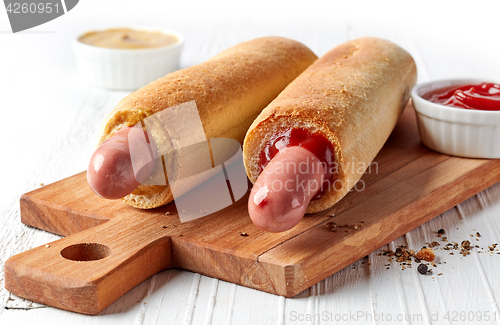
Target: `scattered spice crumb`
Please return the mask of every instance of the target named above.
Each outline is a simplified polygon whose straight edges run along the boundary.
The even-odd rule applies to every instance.
[[[421,250],[416,253],[406,245],[401,245],[393,251],[389,249],[376,254],[379,256],[388,256],[388,262],[396,261],[399,262],[402,270],[412,267],[412,256],[415,263],[420,263],[417,268],[417,271],[421,274],[432,274],[433,270],[428,267],[431,266],[436,268],[438,263],[429,263],[427,264],[421,263],[422,261],[433,262],[436,256],[433,248],[438,249],[441,244],[437,241],[433,241],[423,246]],[[437,236],[442,238],[442,242],[446,242],[442,248],[443,249],[449,251],[449,255],[455,255],[452,250],[456,250],[464,257],[471,254],[473,247],[477,248],[476,252],[479,253],[489,252],[491,254],[500,254],[497,242],[489,246],[487,251],[477,245],[472,245],[470,240],[463,240],[460,244],[454,241],[449,242],[447,237],[442,235],[446,233],[444,229],[439,229],[437,232]],[[332,231],[336,231],[341,227],[351,228],[355,230],[363,227],[364,220],[361,220],[359,224],[346,224],[338,226],[332,222],[327,222],[327,228]],[[482,235],[474,229],[475,234],[469,236],[475,238],[477,242]],[[388,271],[392,264],[384,264],[384,265]],[[443,273],[436,274],[440,277]],[[346,228],[344,232],[349,232]],[[442,262],[445,264],[448,262],[444,261]]]
[[[333,217],[336,215],[333,213],[332,213],[328,216]]]
[[[333,222],[327,222],[327,224],[326,225],[329,230],[335,232],[338,230],[337,224]]]
[[[164,229],[168,228],[168,226],[165,226],[165,225],[161,227]]]
[[[246,232],[240,232],[240,236],[246,237],[250,235]]]
[[[471,244],[469,240],[465,240],[461,242],[461,247],[468,250],[471,248]]]
[[[430,246],[428,247],[432,248],[440,245],[438,242],[434,241],[428,245]]]
[[[417,270],[420,274],[424,275],[427,274],[428,270],[428,269],[427,265],[421,263],[417,268]]]
[[[433,249],[425,247],[424,246],[416,255],[418,259],[423,260],[430,262],[431,262],[434,260],[435,256]]]
[[[48,244],[46,244],[45,247],[48,248],[51,246]]]
[[[43,181],[41,184],[40,182],[40,186],[44,186],[44,185]]]
[[[461,249],[460,253],[464,256],[466,256],[470,254],[471,244],[469,240],[463,240],[461,244]]]
[[[168,211],[164,213],[166,214],[164,215],[170,215],[170,212]]]

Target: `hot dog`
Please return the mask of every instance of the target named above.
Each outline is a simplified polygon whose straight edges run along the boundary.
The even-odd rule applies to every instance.
[[[90,186],[95,193],[102,197],[109,199],[119,199],[131,193],[149,176],[153,169],[155,161],[154,151],[148,146],[140,145],[142,138],[149,138],[142,129],[127,127],[120,130],[100,145],[94,153],[90,160],[89,167],[87,170],[87,178]],[[143,158],[142,167],[138,174],[134,173],[131,158],[136,157]],[[133,141],[134,138],[139,139],[139,141]]]
[[[305,46],[295,41],[278,37],[266,37],[239,44],[223,52],[204,63],[172,73],[139,89],[122,100],[106,119],[102,126],[99,137],[99,147],[90,160],[87,176],[91,188],[98,194],[106,198],[114,199],[122,196],[125,202],[135,207],[146,209],[160,206],[174,200],[169,185],[146,185],[136,178],[131,167],[130,152],[126,151],[124,141],[137,138],[144,135],[120,130],[128,127],[132,127],[147,117],[180,104],[195,100],[201,120],[207,138],[231,138],[242,142],[246,131],[259,112],[267,105],[296,77],[318,58]],[[152,142],[159,147],[175,146],[174,140],[165,135],[151,134]],[[151,168],[151,164],[144,162],[145,172]],[[141,148],[145,154],[149,151]]]
[[[299,146],[290,146],[282,149],[269,163],[251,190],[249,205],[249,212],[255,225],[261,229],[273,232],[278,232],[288,230],[297,224],[302,218],[306,212],[308,204],[322,184],[325,177],[325,172],[317,157],[312,152]],[[287,168],[287,166],[293,165],[297,166],[303,161],[310,161],[310,164],[319,163],[317,167],[309,173],[297,173],[295,168]]]
[[[252,124],[245,137],[243,150],[244,162],[248,177],[254,184],[248,203],[250,216],[256,226],[266,231],[277,232],[290,229],[298,223],[304,214],[326,210],[344,197],[360,178],[388,138],[409,98],[410,91],[416,81],[416,66],[410,55],[400,47],[388,41],[376,38],[362,38],[342,44],[319,59],[290,84],[276,99],[267,106]],[[322,181],[322,186],[303,190],[300,185],[311,183]],[[309,155],[288,150],[295,146],[309,150]],[[314,167],[318,160],[324,170],[323,179]],[[297,196],[303,198],[299,205],[293,203]],[[262,188],[269,188],[264,196]],[[300,170],[297,165],[307,166]],[[281,169],[275,167],[279,162]],[[289,185],[286,189],[285,182]]]

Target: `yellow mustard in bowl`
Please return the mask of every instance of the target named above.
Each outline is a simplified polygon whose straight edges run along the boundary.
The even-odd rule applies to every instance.
[[[157,31],[153,31],[137,30],[125,28],[118,28],[99,31],[92,31],[80,36],[78,40],[82,43],[98,47],[118,49],[143,49],[165,47],[179,42],[179,40],[176,36],[167,34]]]

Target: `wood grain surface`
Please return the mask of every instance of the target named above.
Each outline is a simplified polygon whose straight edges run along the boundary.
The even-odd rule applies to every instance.
[[[181,224],[174,204],[147,211],[135,209],[121,202],[101,199],[94,194],[87,185],[84,172],[21,196],[21,215],[23,223],[68,237],[14,256],[5,262],[6,289],[17,295],[58,308],[95,315],[142,281],[162,270],[169,268],[184,269],[282,296],[292,297],[315,284],[495,183],[500,181],[500,160],[470,159],[447,156],[432,151],[421,145],[417,131],[413,108],[407,107],[391,136],[355,190],[328,211],[306,216],[302,222],[290,231],[276,234],[260,231],[253,226],[248,216],[247,195],[231,206],[209,216]],[[334,222],[341,227],[334,233],[327,228],[326,222]],[[194,190],[208,194],[210,184],[206,183]]]

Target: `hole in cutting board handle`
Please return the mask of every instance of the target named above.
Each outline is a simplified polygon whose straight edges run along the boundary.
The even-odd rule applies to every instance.
[[[93,261],[103,259],[111,254],[111,249],[107,246],[102,244],[96,243],[82,243],[69,246],[63,249],[60,254],[63,258],[75,261]]]

